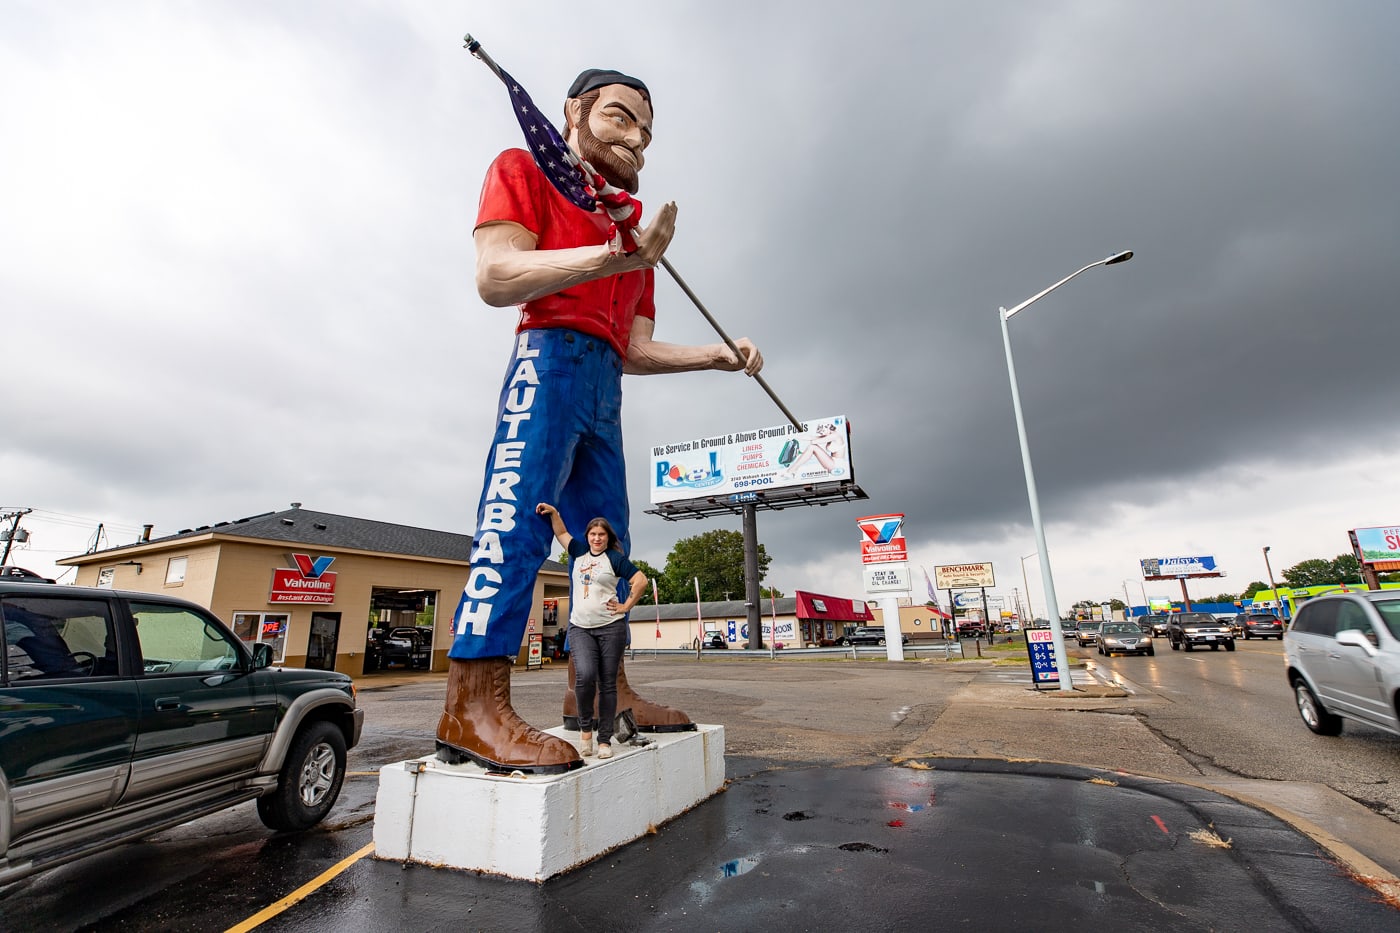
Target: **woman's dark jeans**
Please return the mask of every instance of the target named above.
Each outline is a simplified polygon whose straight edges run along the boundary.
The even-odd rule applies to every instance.
[[[575,669],[575,693],[578,709],[579,728],[581,732],[593,732],[595,724],[592,718],[596,694],[598,708],[597,739],[599,744],[610,743],[614,730],[617,696],[616,690],[617,674],[628,639],[628,626],[625,618],[597,628],[587,628],[569,624],[568,642]]]

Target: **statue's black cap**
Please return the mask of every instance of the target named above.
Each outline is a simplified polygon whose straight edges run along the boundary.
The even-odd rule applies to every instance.
[[[579,74],[568,90],[567,98],[575,98],[591,90],[610,85],[618,84],[634,88],[642,92],[650,99],[650,91],[641,80],[614,70],[600,69],[588,69]]]

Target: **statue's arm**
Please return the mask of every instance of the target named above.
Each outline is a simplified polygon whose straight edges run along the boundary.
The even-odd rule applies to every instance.
[[[742,360],[736,358],[726,344],[722,343],[687,346],[653,340],[654,320],[639,316],[634,319],[631,330],[627,358],[624,364],[624,372],[631,374],[661,374],[713,369],[728,371],[743,371],[751,376],[762,368],[762,355],[754,344],[745,337],[734,341],[743,356]]]
[[[651,224],[637,233],[637,250],[631,254],[612,254],[606,244],[547,250],[536,249],[537,237],[525,227],[510,221],[489,222],[477,228],[474,234],[476,253],[476,280],[479,294],[487,304],[496,307],[514,306],[558,292],[578,284],[616,274],[653,268],[660,260],[674,233],[676,206],[671,202],[663,207]]]

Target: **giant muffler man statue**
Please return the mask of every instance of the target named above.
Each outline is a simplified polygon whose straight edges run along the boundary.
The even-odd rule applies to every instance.
[[[495,159],[484,182],[475,232],[477,288],[491,307],[518,306],[519,323],[499,402],[498,423],[487,459],[469,577],[456,611],[445,709],[437,729],[437,755],[447,762],[474,761],[488,768],[554,774],[583,765],[574,744],[529,726],[510,705],[510,676],[532,607],[537,574],[555,539],[550,522],[534,513],[537,503],[554,503],[566,527],[583,529],[593,517],[605,517],[616,531],[625,554],[629,547],[629,515],[621,424],[621,375],[654,374],[713,369],[757,374],[763,357],[747,338],[735,341],[739,357],[723,343],[687,347],[655,340],[654,270],[675,233],[676,205],[667,202],[650,224],[621,236],[607,212],[585,212],[563,197],[526,150],[510,149]],[[569,90],[565,106],[566,144],[613,186],[634,194],[652,132],[652,97],[642,81],[615,71],[592,69],[580,74]],[[636,697],[619,669],[617,709],[631,708],[640,731],[675,731],[694,727],[686,714]],[[572,663],[564,721],[577,723]]]

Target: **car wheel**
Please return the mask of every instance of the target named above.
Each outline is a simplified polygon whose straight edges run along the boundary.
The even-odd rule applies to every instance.
[[[852,643],[849,638],[843,638],[840,645],[849,647]]]
[[[1342,730],[1342,721],[1340,717],[1329,713],[1322,707],[1304,680],[1300,677],[1294,680],[1295,697],[1300,716],[1311,731],[1317,734],[1327,736],[1337,736]]]
[[[322,820],[338,798],[346,772],[346,745],[344,736],[334,724],[321,720],[306,725],[296,735],[280,773],[276,790],[257,800],[259,816],[266,826],[276,831],[295,831],[307,829]]]
[[[1170,640],[1169,642],[1170,646],[1173,651],[1180,650],[1180,644],[1175,640]]]
[[[884,646],[887,644],[887,640],[883,637],[878,639],[877,644],[880,646]]]
[[[1147,656],[1155,656],[1155,646],[1149,645],[1149,646],[1146,652]]]
[[[1227,651],[1232,652],[1236,650],[1236,645],[1233,640],[1226,643],[1225,647]]]
[[[1245,633],[1243,638],[1247,641],[1251,639],[1252,637],[1249,633]]]
[[[1188,652],[1193,651],[1193,643],[1189,642],[1183,640],[1182,645],[1183,649]]]

